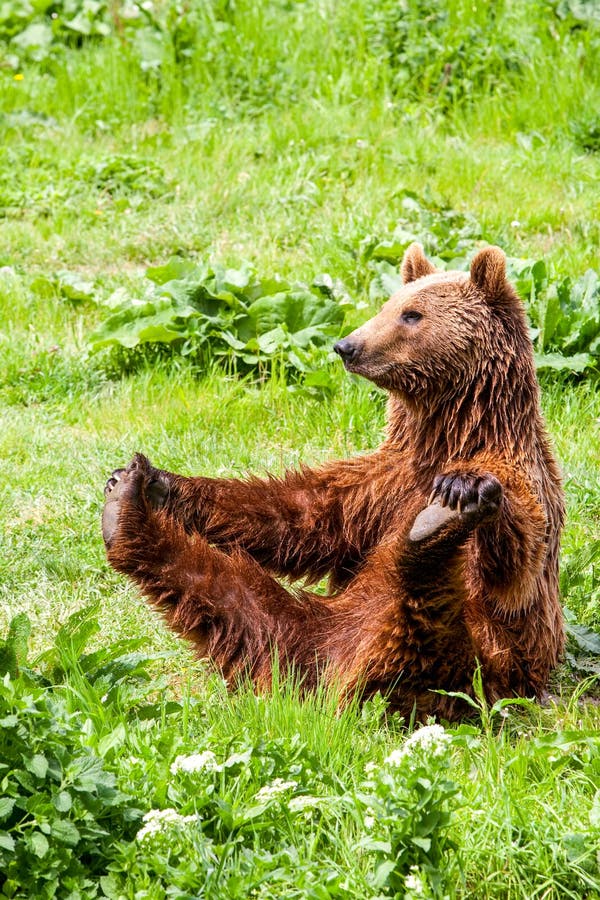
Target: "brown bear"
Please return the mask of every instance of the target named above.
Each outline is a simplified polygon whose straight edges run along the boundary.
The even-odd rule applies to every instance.
[[[389,393],[387,437],[376,452],[275,477],[238,479],[188,478],[153,468],[145,457],[137,455],[126,469],[117,469],[107,483],[103,530],[110,564],[133,579],[174,630],[192,642],[199,657],[209,656],[231,682],[248,675],[260,688],[270,684],[274,654],[310,688],[320,679],[336,685],[343,698],[359,690],[364,698],[380,690],[402,715],[457,717],[462,702],[439,691],[472,693],[475,668],[480,664],[487,697],[542,695],[563,648],[563,620],[558,597],[558,549],[564,510],[560,476],[542,420],[530,338],[523,307],[506,278],[504,253],[492,246],[475,255],[469,272],[436,271],[417,243],[406,251],[401,270],[404,284],[376,316],[334,346],[349,372],[359,373]],[[286,589],[275,577],[316,581],[329,574],[331,595]]]

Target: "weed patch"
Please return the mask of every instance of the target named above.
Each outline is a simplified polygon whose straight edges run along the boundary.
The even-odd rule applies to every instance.
[[[6,897],[94,897],[162,900],[195,896],[242,898],[251,894],[270,900],[282,896],[340,898],[468,896],[481,860],[483,836],[496,831],[500,803],[514,814],[513,851],[507,860],[501,834],[495,844],[486,837],[489,891],[511,882],[533,885],[541,869],[568,895],[585,885],[595,891],[600,885],[594,846],[598,823],[598,734],[586,726],[574,728],[575,711],[563,710],[563,728],[556,730],[549,715],[525,700],[486,707],[479,683],[478,719],[449,730],[436,723],[407,733],[393,716],[384,722],[385,703],[380,697],[335,715],[335,699],[323,696],[301,701],[293,685],[275,685],[270,699],[242,690],[239,699],[227,698],[217,680],[205,682],[203,695],[168,699],[164,680],[151,673],[158,660],[131,641],[103,647],[95,606],[70,617],[38,660],[27,660],[28,620],[17,616],[0,651],[4,673],[0,688],[3,797],[0,803],[0,885]],[[517,814],[522,795],[534,789],[542,796],[570,772],[570,789],[558,799],[551,831],[552,855],[535,858],[535,834],[546,804],[527,802],[527,820]],[[577,795],[578,815],[561,819]],[[475,831],[463,827],[467,817],[475,817]],[[502,860],[504,877],[500,882],[494,868]]]
[[[344,317],[343,300],[331,279],[325,276],[308,285],[293,285],[278,277],[260,279],[251,267],[232,269],[204,264],[199,266],[174,257],[166,265],[149,269],[146,274],[152,284],[139,299],[120,290],[105,302],[112,313],[89,339],[94,351],[116,345],[132,350],[142,344],[168,344],[183,355],[197,358],[206,365],[213,358],[223,360],[231,370],[268,372],[276,364],[297,373],[308,373],[315,369],[313,349],[329,342],[339,333]]]

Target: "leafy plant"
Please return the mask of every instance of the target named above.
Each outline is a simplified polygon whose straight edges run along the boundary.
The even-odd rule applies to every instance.
[[[8,670],[0,683],[0,886],[3,896],[51,898],[58,896],[97,896],[96,877],[106,871],[107,860],[116,842],[131,833],[140,816],[133,798],[119,789],[115,775],[106,769],[100,757],[86,744],[84,722],[81,714],[70,709],[65,696],[45,686],[36,678],[19,676],[15,660],[22,664],[29,627],[27,617],[21,614],[13,620],[2,655],[3,668]]]
[[[146,270],[150,283],[137,298],[121,288],[103,303],[112,312],[89,338],[92,351],[119,346],[129,351],[144,345],[167,345],[183,355],[192,355],[206,365],[212,359],[220,359],[239,371],[271,371],[275,362],[317,388],[327,388],[327,373],[323,371],[324,353],[314,353],[340,333],[348,300],[340,285],[324,274],[310,285],[293,285],[276,277],[261,280],[250,265],[231,270],[219,265],[197,264],[174,256],[166,265]],[[508,274],[527,307],[538,369],[581,373],[596,366],[600,351],[600,280],[597,271],[589,270],[582,277],[557,276],[543,260],[508,259]],[[407,191],[402,203],[405,214],[388,237],[369,236],[361,242],[359,258],[370,280],[369,297],[374,304],[386,299],[403,286],[398,267],[406,248],[418,239],[439,267],[466,269],[482,234],[476,219],[445,206],[432,204]],[[69,295],[69,286],[63,277],[60,286]]]
[[[518,76],[529,61],[532,41],[520,41],[505,26],[501,38],[495,36],[498,17],[495,4],[483,4],[478,13],[475,7],[469,21],[457,27],[453,6],[443,0],[400,0],[385,0],[370,5],[367,21],[367,35],[390,69],[392,88],[400,95],[408,95],[415,99],[428,94],[435,96],[442,107],[464,102],[471,102],[480,90],[506,89],[512,77]]]
[[[375,855],[375,868],[372,878],[373,888],[393,897],[421,883],[420,895],[429,895],[429,887],[439,888],[442,881],[440,871],[444,857],[454,846],[448,832],[453,810],[460,804],[458,786],[449,776],[452,740],[441,725],[430,725],[416,730],[402,745],[388,756],[382,766],[370,765],[371,779],[367,780],[358,793],[358,798],[363,806],[364,821],[369,835],[360,841],[359,846]]]
[[[573,279],[569,276],[557,277],[542,259],[537,261],[510,259],[509,271],[514,280],[519,293],[526,303],[532,326],[532,335],[537,353],[536,359],[538,368],[582,372],[597,365],[597,361],[600,356],[600,280],[597,271],[589,270],[577,279]]]
[[[105,301],[111,313],[90,338],[91,351],[117,346],[132,349],[144,344],[168,344],[185,355],[192,355],[205,363],[214,358],[226,361],[235,368],[265,370],[277,363],[296,373],[308,373],[313,367],[313,351],[339,334],[344,317],[343,299],[331,279],[325,276],[315,280],[311,286],[291,284],[277,277],[260,279],[249,264],[237,270],[204,263],[198,265],[175,257],[163,266],[148,269],[146,273],[150,283],[138,298],[121,289]]]
[[[552,8],[555,14],[559,19],[568,21],[572,26],[579,27],[585,26],[596,23],[600,25],[600,10],[596,0],[547,0],[548,5]]]
[[[52,646],[33,662],[27,661],[27,641],[31,628],[26,614],[19,614],[12,620],[6,640],[0,648],[0,787],[0,889],[4,897],[104,897],[99,885],[108,874],[108,866],[121,843],[133,839],[142,818],[137,799],[121,789],[116,771],[106,762],[127,745],[127,731],[122,719],[124,711],[146,723],[181,709],[178,704],[147,702],[147,697],[164,687],[163,680],[147,670],[150,663],[166,654],[141,653],[142,639],[126,639],[90,650],[89,643],[100,633],[96,604],[75,612],[59,630]]]
[[[7,674],[12,678],[16,678],[22,665],[26,662],[28,641],[31,630],[31,625],[29,619],[25,613],[20,613],[12,619],[6,639],[0,642],[0,678]]]
[[[578,119],[571,122],[571,132],[577,144],[584,150],[591,153],[595,153],[600,152],[600,117],[597,113],[593,112],[585,115]]]
[[[77,46],[86,41],[103,39],[115,31],[131,31],[147,21],[142,4],[132,0],[112,6],[107,0],[43,0],[31,4],[25,0],[16,2],[3,4],[0,8],[0,40],[4,40],[9,46],[9,62],[16,68],[22,60],[42,61],[65,45]]]
[[[0,809],[0,886],[5,896],[31,896],[49,898],[79,890],[89,897],[97,896],[93,878],[104,872],[111,847],[121,838],[130,834],[140,816],[133,798],[118,789],[115,776],[106,770],[100,758],[82,743],[82,718],[69,712],[63,699],[22,679],[13,680],[7,674],[0,685],[0,759],[1,792]]]
[[[160,166],[150,160],[131,155],[112,154],[99,160],[89,160],[78,163],[73,172],[73,177],[76,182],[85,184],[87,189],[92,187],[102,194],[108,195],[113,199],[135,195],[153,198],[167,195],[168,187],[164,173]]]
[[[403,190],[402,217],[397,221],[389,235],[383,236],[371,235],[362,240],[360,247],[360,259],[372,276],[369,289],[370,299],[375,302],[386,299],[400,287],[402,282],[397,268],[408,246],[415,241],[422,243],[426,253],[440,264],[451,268],[462,267],[467,253],[475,248],[476,244],[483,236],[481,227],[473,216],[455,210],[447,205],[417,194],[409,190]]]

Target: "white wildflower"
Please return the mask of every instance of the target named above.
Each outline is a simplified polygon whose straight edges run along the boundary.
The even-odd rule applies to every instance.
[[[519,220],[515,219],[510,223],[512,228],[517,228],[521,227],[521,223]]]
[[[418,896],[424,896],[426,891],[426,885],[417,866],[412,866],[409,874],[405,878],[405,887],[407,891],[411,891]]]
[[[143,818],[144,825],[137,833],[136,838],[139,842],[156,834],[161,831],[168,830],[169,827],[175,825],[184,825],[197,819],[196,815],[183,816],[171,807],[166,809],[154,809],[145,814]]]
[[[313,809],[320,805],[321,799],[310,795],[303,795],[294,797],[289,800],[288,807],[291,812],[295,813]]]
[[[372,774],[378,769],[378,765],[374,761],[370,761],[366,763],[364,770],[367,775],[371,775]]]
[[[276,778],[268,785],[262,787],[256,794],[256,799],[260,802],[268,801],[296,787],[298,782],[292,780],[286,781],[280,778]]]
[[[174,775],[180,772],[191,774],[204,771],[209,772],[218,771],[222,771],[222,766],[217,763],[215,754],[212,751],[208,750],[201,753],[188,756],[179,755],[171,765],[170,770]]]
[[[403,746],[392,751],[392,753],[385,759],[385,763],[389,765],[395,766],[399,766],[407,755]]]
[[[403,746],[393,751],[385,760],[388,765],[399,766],[407,756],[413,755],[415,751],[420,750],[433,757],[442,757],[451,740],[442,725],[434,724],[420,728],[407,738]]]
[[[368,815],[364,817],[364,825],[367,830],[371,830],[374,828],[375,824],[375,817],[370,815]]]

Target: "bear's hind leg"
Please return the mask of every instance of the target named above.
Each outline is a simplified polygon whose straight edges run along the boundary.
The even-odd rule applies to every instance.
[[[190,535],[162,509],[162,493],[153,481],[148,461],[138,455],[126,469],[113,474],[107,485],[102,527],[109,561],[114,568],[132,578],[152,605],[159,609],[172,629],[193,643],[199,656],[210,656],[228,679],[248,675],[257,683],[266,684],[270,678],[273,651],[278,651],[283,663],[293,663],[300,671],[303,665],[315,661],[296,658],[295,650],[300,646],[307,629],[317,630],[326,611],[324,605],[311,595],[297,596],[287,591],[252,559],[240,550],[227,554],[211,546],[199,535]]]

